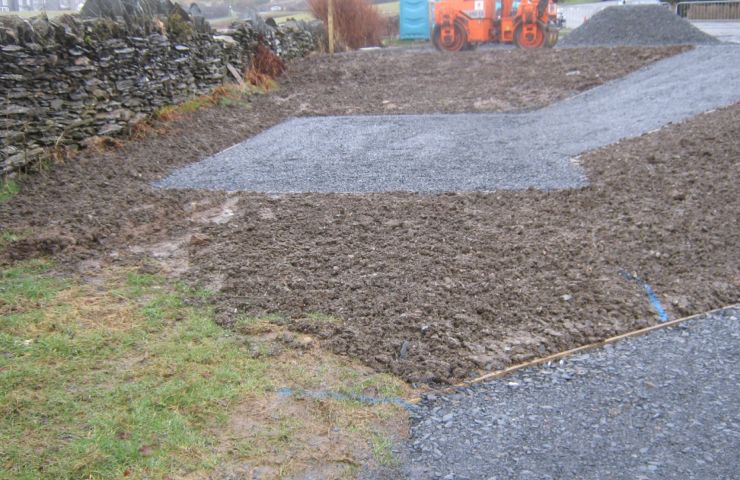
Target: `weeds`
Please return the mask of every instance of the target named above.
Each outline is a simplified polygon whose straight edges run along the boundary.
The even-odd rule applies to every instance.
[[[180,104],[161,107],[152,114],[153,119],[163,122],[170,122],[181,118],[204,108],[208,108],[216,106],[248,106],[248,97],[254,94],[261,93],[261,90],[253,88],[247,85],[227,84],[214,88],[210,94],[191,98]],[[146,122],[141,122],[132,128],[132,133],[144,134],[151,130],[151,125],[146,124]]]
[[[248,83],[265,91],[269,91],[275,89],[276,85],[276,79],[285,72],[285,64],[283,60],[276,55],[273,51],[263,44],[259,43],[256,48],[251,61],[250,67],[246,73],[245,78]]]

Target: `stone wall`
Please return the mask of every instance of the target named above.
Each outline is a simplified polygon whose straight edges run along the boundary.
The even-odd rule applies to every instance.
[[[42,18],[23,20],[16,17],[0,17],[0,175],[5,175],[48,156],[52,147],[81,145],[89,137],[125,134],[133,124],[143,119],[162,106],[176,104],[191,96],[204,93],[230,79],[227,64],[242,72],[248,67],[251,54],[258,43],[264,43],[283,58],[301,57],[315,49],[318,35],[309,25],[297,23],[278,28],[242,22],[235,24],[230,31],[215,33],[200,19],[190,19],[174,16],[162,19],[83,20],[70,15],[52,21]]]

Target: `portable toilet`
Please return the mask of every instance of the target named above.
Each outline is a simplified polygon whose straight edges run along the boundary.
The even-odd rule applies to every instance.
[[[430,34],[429,17],[430,8],[428,0],[400,0],[400,11],[399,20],[400,26],[399,31],[401,39],[429,39]]]

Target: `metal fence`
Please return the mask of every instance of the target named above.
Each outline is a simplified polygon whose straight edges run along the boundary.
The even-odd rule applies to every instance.
[[[680,2],[676,4],[676,13],[680,16],[690,20],[740,20],[740,0],[723,0],[719,1]]]

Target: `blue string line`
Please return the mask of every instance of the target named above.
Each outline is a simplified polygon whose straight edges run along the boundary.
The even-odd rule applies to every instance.
[[[648,297],[653,308],[657,313],[662,323],[670,319],[654,291],[650,285],[642,279],[626,271],[623,270],[619,273],[627,280],[634,281],[643,287]]]

